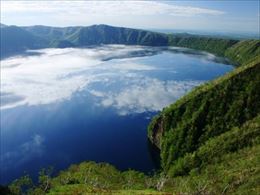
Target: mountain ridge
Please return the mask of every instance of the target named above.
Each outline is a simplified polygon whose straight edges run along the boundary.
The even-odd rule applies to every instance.
[[[250,40],[246,40],[242,41],[235,39],[209,37],[202,35],[194,35],[185,33],[175,34],[168,34],[138,29],[110,26],[111,25],[99,24],[101,25],[83,26],[59,27],[53,27],[41,25],[17,27],[19,26],[6,26],[1,27],[1,58],[7,57],[30,49],[53,48],[79,47],[83,47],[104,44],[120,44],[133,45],[156,46],[171,46],[184,47],[209,52],[222,57],[226,57],[232,59],[235,63],[240,64],[244,61],[233,55],[233,54],[237,48],[244,49],[244,43]],[[253,47],[259,48],[259,40],[251,40],[257,44]],[[19,46],[15,45],[19,41]],[[254,52],[260,52],[257,50],[253,51]],[[16,41],[12,41],[14,37]]]

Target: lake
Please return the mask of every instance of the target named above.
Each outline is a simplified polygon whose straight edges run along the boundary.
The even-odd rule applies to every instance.
[[[1,184],[6,183],[26,173],[35,177],[40,169],[53,166],[56,171],[66,168],[71,164],[85,161],[108,162],[121,170],[134,169],[148,173],[153,171],[157,166],[155,154],[147,139],[147,126],[152,117],[166,106],[172,103],[195,87],[207,81],[220,76],[234,69],[228,61],[208,53],[183,48],[169,47],[152,47],[113,45],[83,48],[47,49],[28,51],[22,55],[1,60]]]

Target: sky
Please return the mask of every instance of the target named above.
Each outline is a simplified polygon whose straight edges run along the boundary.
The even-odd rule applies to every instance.
[[[17,1],[1,0],[1,23],[9,25],[16,25],[25,26],[32,25],[65,26],[87,26],[95,24],[104,24],[127,27],[147,29],[179,29],[226,32],[248,32],[259,33],[259,20],[260,16],[259,11],[259,0],[232,0],[226,1],[224,0],[198,1],[120,1],[58,1],[54,0],[50,1]]]

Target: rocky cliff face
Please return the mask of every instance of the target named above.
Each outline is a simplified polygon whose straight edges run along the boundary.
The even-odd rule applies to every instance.
[[[149,135],[149,138],[152,143],[159,149],[161,149],[161,141],[164,130],[163,128],[163,124],[164,120],[163,121],[162,117],[159,117],[156,121],[156,123],[150,127],[152,128],[151,132],[151,135]]]

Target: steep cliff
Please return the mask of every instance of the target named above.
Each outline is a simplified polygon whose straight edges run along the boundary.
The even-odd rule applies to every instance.
[[[168,107],[164,108],[162,112],[151,121],[148,130],[148,135],[150,139],[157,147],[161,149],[161,160],[164,170],[168,171],[178,158],[183,157],[185,154],[194,152],[209,139],[219,135],[228,131],[234,127],[240,127],[243,123],[256,117],[260,112],[260,58],[258,52],[248,53],[240,53],[244,56],[251,56],[250,63],[244,64],[226,75],[220,78],[200,86],[187,95]],[[247,44],[250,43],[254,45],[260,42],[243,42],[244,47],[254,47]]]

